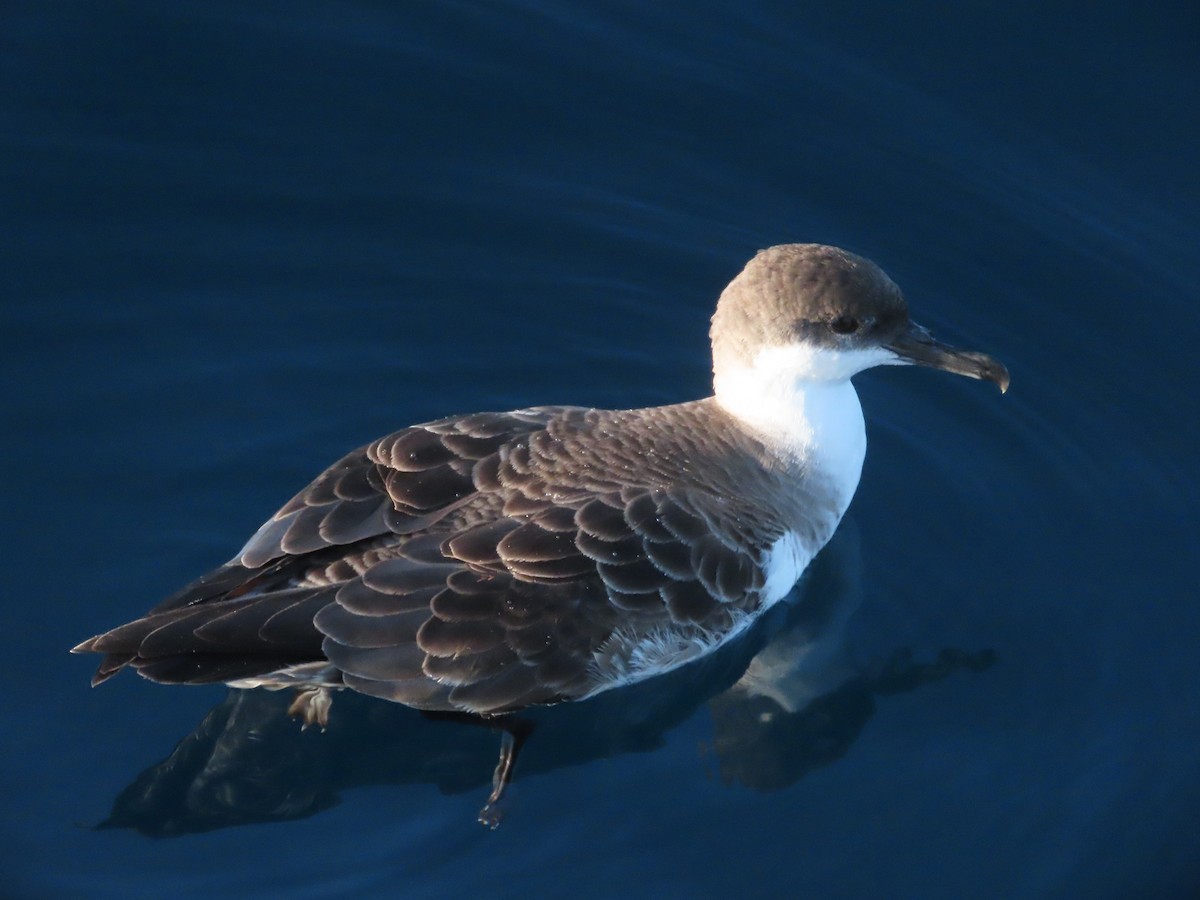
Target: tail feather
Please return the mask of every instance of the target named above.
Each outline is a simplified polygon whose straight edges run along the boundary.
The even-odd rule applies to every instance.
[[[80,643],[72,652],[97,652],[105,654],[91,682],[96,686],[128,666],[151,680],[169,683],[205,683],[229,681],[261,675],[297,664],[322,660],[322,635],[312,622],[317,611],[332,601],[336,586],[318,588],[301,588],[248,598],[222,599],[155,612]]]
[[[115,675],[136,658],[135,654],[106,654],[102,660],[91,682],[91,686],[97,686]],[[71,652],[79,652],[77,648]]]

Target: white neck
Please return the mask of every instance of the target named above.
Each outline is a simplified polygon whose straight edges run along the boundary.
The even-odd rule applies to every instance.
[[[887,351],[860,350],[844,352],[798,344],[761,350],[750,365],[722,367],[713,377],[716,402],[760,437],[779,457],[813,475],[825,478],[836,493],[839,516],[849,504],[858,483],[865,455],[866,439],[861,405],[849,377],[856,372],[883,361]]]

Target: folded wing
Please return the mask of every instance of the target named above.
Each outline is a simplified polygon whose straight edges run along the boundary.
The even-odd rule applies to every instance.
[[[680,662],[713,635],[727,633],[762,588],[761,549],[725,538],[695,488],[624,464],[619,486],[598,475],[594,460],[574,459],[563,436],[595,424],[594,413],[560,407],[447,419],[398,431],[338,460],[263,525],[230,563],[204,576],[138,620],[85,642],[78,649],[105,653],[96,682],[129,664],[149,678],[168,682],[245,681],[290,683],[285,671],[297,667],[358,690],[419,708],[493,713],[581,696]]]

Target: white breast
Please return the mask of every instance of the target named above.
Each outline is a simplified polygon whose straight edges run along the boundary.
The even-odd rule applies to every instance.
[[[866,440],[862,409],[849,376],[895,357],[883,348],[845,351],[798,344],[761,349],[751,365],[722,370],[714,375],[715,400],[761,438],[773,450],[802,472],[802,477],[818,479],[831,494],[838,521],[847,508],[857,486],[865,456]]]

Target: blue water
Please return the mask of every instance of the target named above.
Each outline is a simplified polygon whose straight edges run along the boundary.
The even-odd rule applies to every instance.
[[[179,3],[8,3],[0,20],[0,238],[6,668],[1,766],[4,894],[29,897],[354,896],[1185,897],[1200,891],[1200,621],[1195,562],[1200,531],[1194,362],[1200,331],[1200,183],[1194,168],[1200,133],[1200,17],[1190,4],[790,3]],[[839,244],[876,259],[905,289],[916,317],[945,339],[998,355],[1013,372],[1010,394],[929,371],[883,370],[859,378],[871,446],[848,521],[793,604],[702,668],[587,703],[541,711],[500,830],[476,826],[496,748],[495,735],[381,703],[339,696],[328,733],[298,732],[280,695],[155,686],[127,674],[91,692],[92,660],[66,655],[76,641],[132,617],[236,550],[262,519],[332,459],[379,434],[442,414],[555,402],[627,408],[690,399],[708,391],[707,319],[719,291],[757,247],[804,239]]]

